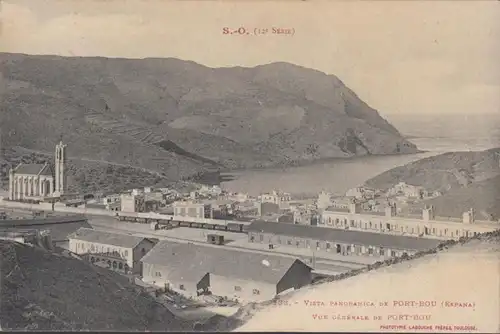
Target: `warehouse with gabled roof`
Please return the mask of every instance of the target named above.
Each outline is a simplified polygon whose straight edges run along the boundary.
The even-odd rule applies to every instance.
[[[248,301],[255,301],[268,300],[280,293],[292,289],[297,289],[312,282],[311,268],[296,258],[259,253],[250,251],[222,247],[214,245],[201,245],[189,243],[178,243],[167,241],[162,241],[141,260],[143,264],[143,280],[158,286],[176,290],[188,295],[197,295],[210,293],[216,296]]]

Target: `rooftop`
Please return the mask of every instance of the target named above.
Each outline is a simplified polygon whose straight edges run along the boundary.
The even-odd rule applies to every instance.
[[[73,217],[49,217],[51,218],[35,219],[7,220],[0,220],[0,230],[7,232],[19,232],[27,229],[32,230],[49,230],[51,235],[51,239],[55,242],[67,241],[69,235],[81,228],[91,228],[91,226],[86,219],[76,219]]]
[[[247,280],[266,282],[274,284],[278,283],[294,262],[299,260],[292,257],[284,257],[272,255],[246,252],[219,246],[205,246],[188,243],[177,243],[166,241],[162,241],[154,247],[141,261],[145,263],[165,266],[169,266],[170,274],[180,279],[192,280],[196,281],[200,279],[207,273],[228,277]]]
[[[347,208],[341,208],[333,206],[330,206],[326,208],[325,211],[334,212],[348,213],[349,211],[349,209]]]
[[[286,236],[326,241],[348,243],[357,245],[374,246],[399,249],[417,250],[416,251],[429,249],[438,246],[442,241],[438,240],[404,236],[400,236],[366,232],[355,231],[304,225],[275,223],[271,222],[254,221],[247,228],[247,232],[257,232],[268,233]]]
[[[17,174],[39,175],[48,176],[53,176],[52,169],[50,165],[46,164],[20,164],[16,167],[15,172]]]
[[[448,217],[436,216],[434,220],[429,220],[429,223],[463,223],[462,219],[457,217]],[[424,222],[422,215],[412,214],[406,214],[404,215],[399,215],[389,218],[392,219],[396,219],[402,221],[410,221],[414,222],[417,220],[421,222]],[[362,217],[378,219],[381,216],[385,216],[385,212],[363,211],[354,215],[364,216]],[[349,210],[332,207],[329,207],[323,211],[325,212],[338,213],[346,214],[346,213],[350,214]],[[499,222],[495,221],[480,220],[476,219],[474,224],[479,225],[496,225],[500,227]]]
[[[98,243],[108,245],[112,245],[120,247],[129,248],[133,248],[146,238],[128,235],[95,230],[86,228],[81,228],[68,237],[72,239],[80,240],[94,243]]]
[[[206,204],[198,202],[199,201],[177,201],[171,204],[174,206],[188,207],[191,206],[191,207],[198,206],[202,206],[206,205]]]

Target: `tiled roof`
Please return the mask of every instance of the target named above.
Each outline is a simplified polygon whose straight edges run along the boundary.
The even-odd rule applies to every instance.
[[[325,211],[332,212],[334,212],[347,213],[351,211],[347,208],[338,207],[332,206],[330,206],[326,208]]]
[[[51,237],[52,241],[56,242],[60,242],[69,240],[68,236],[76,231],[81,228],[91,228],[91,225],[85,220],[80,221],[76,221],[60,223],[32,224],[34,225],[20,225],[16,227],[11,226],[0,226],[0,231],[8,231],[12,232],[29,229],[32,230],[49,230]]]
[[[128,248],[133,248],[142,241],[147,238],[128,235],[95,230],[86,228],[81,228],[71,235],[70,238],[73,239],[96,243],[121,247]]]
[[[247,252],[226,248],[219,246],[208,246],[197,245],[190,243],[177,243],[166,241],[160,241],[141,261],[148,264],[154,264],[167,267],[169,268],[169,277],[172,279],[179,279],[191,281],[198,281],[207,273],[240,279],[272,283],[277,284],[297,259],[290,257],[283,257],[251,252]]]
[[[376,246],[399,249],[416,250],[416,251],[429,249],[435,247],[442,242],[439,240],[418,238],[416,237],[402,236],[347,230],[338,229],[314,226],[291,224],[282,224],[278,223],[254,221],[247,228],[247,232],[257,232],[270,233],[278,235],[325,241],[354,244],[357,245]]]
[[[106,207],[106,205],[97,203],[87,203],[84,205],[88,208],[95,209],[105,209]]]
[[[19,164],[15,170],[15,173],[20,174],[36,175],[51,176],[53,175],[51,166],[47,164]]]

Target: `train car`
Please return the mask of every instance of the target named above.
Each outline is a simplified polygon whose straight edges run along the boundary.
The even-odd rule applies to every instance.
[[[190,227],[190,223],[186,221],[180,221],[179,224],[180,227]]]
[[[203,227],[203,223],[191,222],[190,225],[190,227],[195,228],[201,228]]]
[[[237,232],[241,232],[242,230],[242,225],[237,223],[228,223],[227,226],[228,231]]]
[[[225,230],[223,231],[227,230],[227,226],[225,225],[215,225],[215,229],[218,230]]]
[[[242,232],[244,233],[248,233],[248,230],[249,224],[247,225],[248,224],[244,224],[242,227]]]

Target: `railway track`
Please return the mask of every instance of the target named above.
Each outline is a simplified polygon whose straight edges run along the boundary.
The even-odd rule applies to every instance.
[[[202,241],[197,241],[190,239],[163,235],[159,233],[150,233],[143,231],[132,230],[123,227],[109,226],[109,224],[90,221],[88,222],[97,230],[101,230],[111,232],[122,232],[131,235],[139,235],[145,237],[149,237],[164,240],[169,240],[174,242],[189,243],[205,246],[210,245]],[[315,264],[323,270],[340,271],[349,271],[355,269],[361,268],[367,265],[351,261],[339,260],[335,260],[319,257],[315,257]],[[276,250],[270,251],[251,248],[227,244],[221,247],[230,248],[248,252],[263,254],[276,255],[288,257],[298,258],[303,260],[312,258],[312,256],[300,255],[277,251]],[[218,248],[222,246],[214,246]]]

